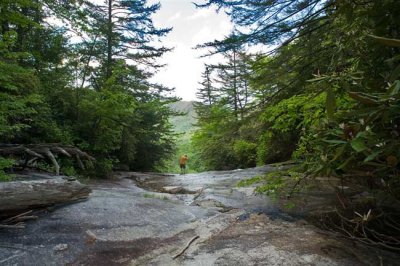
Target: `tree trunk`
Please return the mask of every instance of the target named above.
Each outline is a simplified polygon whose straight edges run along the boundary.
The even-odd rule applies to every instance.
[[[24,210],[37,207],[69,202],[88,198],[91,189],[87,186],[82,184],[74,179],[66,177],[57,177],[57,178],[26,181],[17,181],[0,183],[0,213]]]
[[[106,76],[108,78],[110,78],[112,74],[112,36],[113,32],[112,15],[112,0],[108,0],[108,10],[107,37],[107,57]]]

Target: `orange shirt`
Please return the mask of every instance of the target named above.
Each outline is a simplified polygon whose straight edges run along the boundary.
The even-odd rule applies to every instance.
[[[181,156],[179,160],[179,164],[184,165],[185,165],[188,159],[188,157],[186,156]]]

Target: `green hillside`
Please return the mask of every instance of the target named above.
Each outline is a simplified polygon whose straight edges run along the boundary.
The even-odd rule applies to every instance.
[[[166,171],[175,173],[179,173],[178,161],[179,157],[183,154],[187,154],[189,158],[188,167],[190,172],[195,172],[200,170],[200,163],[196,159],[197,157],[191,146],[190,140],[192,135],[196,128],[195,125],[197,122],[197,116],[194,107],[194,101],[180,101],[170,105],[170,108],[176,111],[183,113],[182,115],[178,116],[171,117],[170,122],[174,127],[174,131],[179,134],[177,141],[177,148],[176,152],[172,157],[167,160],[166,165]]]
[[[194,109],[194,102],[192,101],[180,101],[170,105],[170,106],[172,110],[180,112],[185,113],[185,115],[179,116],[175,116],[170,119],[170,122],[173,124],[175,132],[180,133],[184,133],[187,135],[194,130],[194,125],[197,121],[197,117],[196,113]]]

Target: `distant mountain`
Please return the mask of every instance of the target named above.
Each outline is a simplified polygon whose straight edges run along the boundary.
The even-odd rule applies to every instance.
[[[170,106],[172,110],[185,113],[185,115],[181,116],[175,116],[170,118],[170,121],[174,127],[176,133],[184,133],[190,135],[191,132],[195,130],[194,126],[197,122],[197,116],[194,107],[194,102],[192,101],[180,101],[170,105]]]

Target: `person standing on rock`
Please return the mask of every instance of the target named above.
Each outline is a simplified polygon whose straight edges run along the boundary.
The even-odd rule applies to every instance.
[[[182,155],[179,160],[179,165],[181,170],[181,174],[185,174],[186,172],[186,164],[188,160],[188,156],[185,154],[186,155]]]

